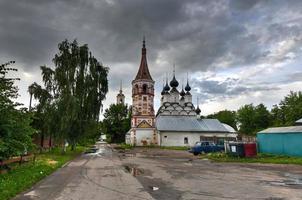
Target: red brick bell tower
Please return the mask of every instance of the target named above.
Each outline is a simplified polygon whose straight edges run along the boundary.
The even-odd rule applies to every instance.
[[[138,145],[142,145],[157,144],[157,139],[155,131],[155,125],[154,102],[154,82],[150,74],[147,62],[146,52],[145,38],[143,41],[141,60],[138,72],[135,78],[132,82],[132,104],[131,139],[133,144]]]

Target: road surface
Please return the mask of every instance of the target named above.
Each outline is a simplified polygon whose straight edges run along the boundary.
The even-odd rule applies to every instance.
[[[32,188],[16,197],[16,200],[34,199],[65,200],[89,200],[158,199],[162,200],[171,199],[212,199],[216,200],[227,199],[286,199],[295,200],[302,199],[302,167],[293,165],[246,164],[214,163],[207,160],[202,160],[184,151],[179,151],[165,150],[154,148],[138,148],[126,151],[120,150],[115,151],[110,147],[105,144],[99,146],[100,150],[96,154],[85,155],[81,156],[40,182]]]

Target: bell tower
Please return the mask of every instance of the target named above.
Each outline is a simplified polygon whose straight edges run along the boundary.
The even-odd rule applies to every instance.
[[[133,144],[140,146],[142,145],[157,144],[157,139],[155,129],[154,99],[154,82],[150,74],[148,67],[146,54],[147,54],[145,39],[143,41],[141,59],[139,69],[135,78],[132,82],[132,107],[131,134],[131,140]]]
[[[125,95],[123,94],[122,87],[122,80],[120,83],[120,88],[119,93],[118,93],[116,98],[117,100],[117,104],[123,104],[124,106],[125,102]]]

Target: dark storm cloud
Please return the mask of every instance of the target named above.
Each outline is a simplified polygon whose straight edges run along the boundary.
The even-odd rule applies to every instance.
[[[149,50],[149,60],[155,61],[162,54],[169,64],[176,63],[181,72],[184,68],[194,70],[206,70],[222,65],[229,67],[236,65],[245,65],[258,62],[268,56],[269,50],[262,46],[260,41],[265,39],[268,46],[286,34],[295,37],[302,32],[300,25],[292,26],[281,25],[277,23],[270,24],[267,28],[274,37],[249,32],[245,23],[239,23],[246,15],[251,19],[256,19],[260,16],[250,16],[250,11],[259,14],[263,10],[267,11],[267,8],[257,7],[258,1],[229,1],[203,1],[162,0],[150,1],[133,0],[89,1],[80,0],[72,1],[29,1],[5,0],[0,3],[1,32],[0,30],[1,53],[19,59],[30,66],[37,63],[45,64],[45,60],[51,60],[55,51],[57,43],[65,38],[72,39],[77,38],[83,43],[87,43],[96,54],[107,63],[137,63],[139,57],[137,52],[142,36],[146,34]],[[265,6],[271,5],[266,2],[260,2]],[[274,13],[261,13],[267,15],[274,15]],[[295,5],[286,4],[291,8]],[[222,64],[227,60],[227,64]]]
[[[197,95],[203,95],[205,100],[215,97],[221,97],[227,98],[231,97],[238,96],[249,93],[249,92],[264,91],[275,91],[280,89],[279,87],[275,86],[271,86],[266,83],[264,83],[250,84],[244,81],[237,79],[232,78],[228,78],[228,79],[222,81],[210,80],[205,79],[201,80],[192,79],[192,84],[193,88]]]
[[[144,34],[146,36],[149,67],[152,75],[157,82],[157,89],[160,89],[162,76],[167,72],[171,74],[173,62],[176,64],[176,70],[179,77],[184,77],[187,70],[191,73],[224,69],[249,67],[257,64],[275,65],[286,61],[293,60],[301,55],[302,36],[302,13],[302,1],[277,1],[234,0],[230,1],[220,0],[207,0],[203,1],[195,0],[151,0],[57,0],[53,1],[45,0],[0,0],[0,51],[1,59],[12,59],[20,63],[27,72],[36,73],[40,65],[52,65],[51,61],[57,50],[57,44],[66,38],[70,40],[77,38],[80,44],[87,43],[96,58],[103,62],[103,64],[110,67],[110,89],[118,89],[120,79],[128,83],[128,88],[137,71],[140,59],[141,41]],[[234,87],[230,85],[234,82],[196,81],[196,86],[203,87],[207,94],[222,94],[227,91],[229,95],[241,94],[247,91],[258,90],[262,92],[265,88],[239,83],[242,87]]]

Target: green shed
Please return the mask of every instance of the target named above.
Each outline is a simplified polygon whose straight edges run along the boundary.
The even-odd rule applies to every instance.
[[[283,127],[269,128],[257,133],[258,151],[261,153],[268,153],[280,155],[298,156],[302,156],[302,126],[291,126],[289,127]]]

